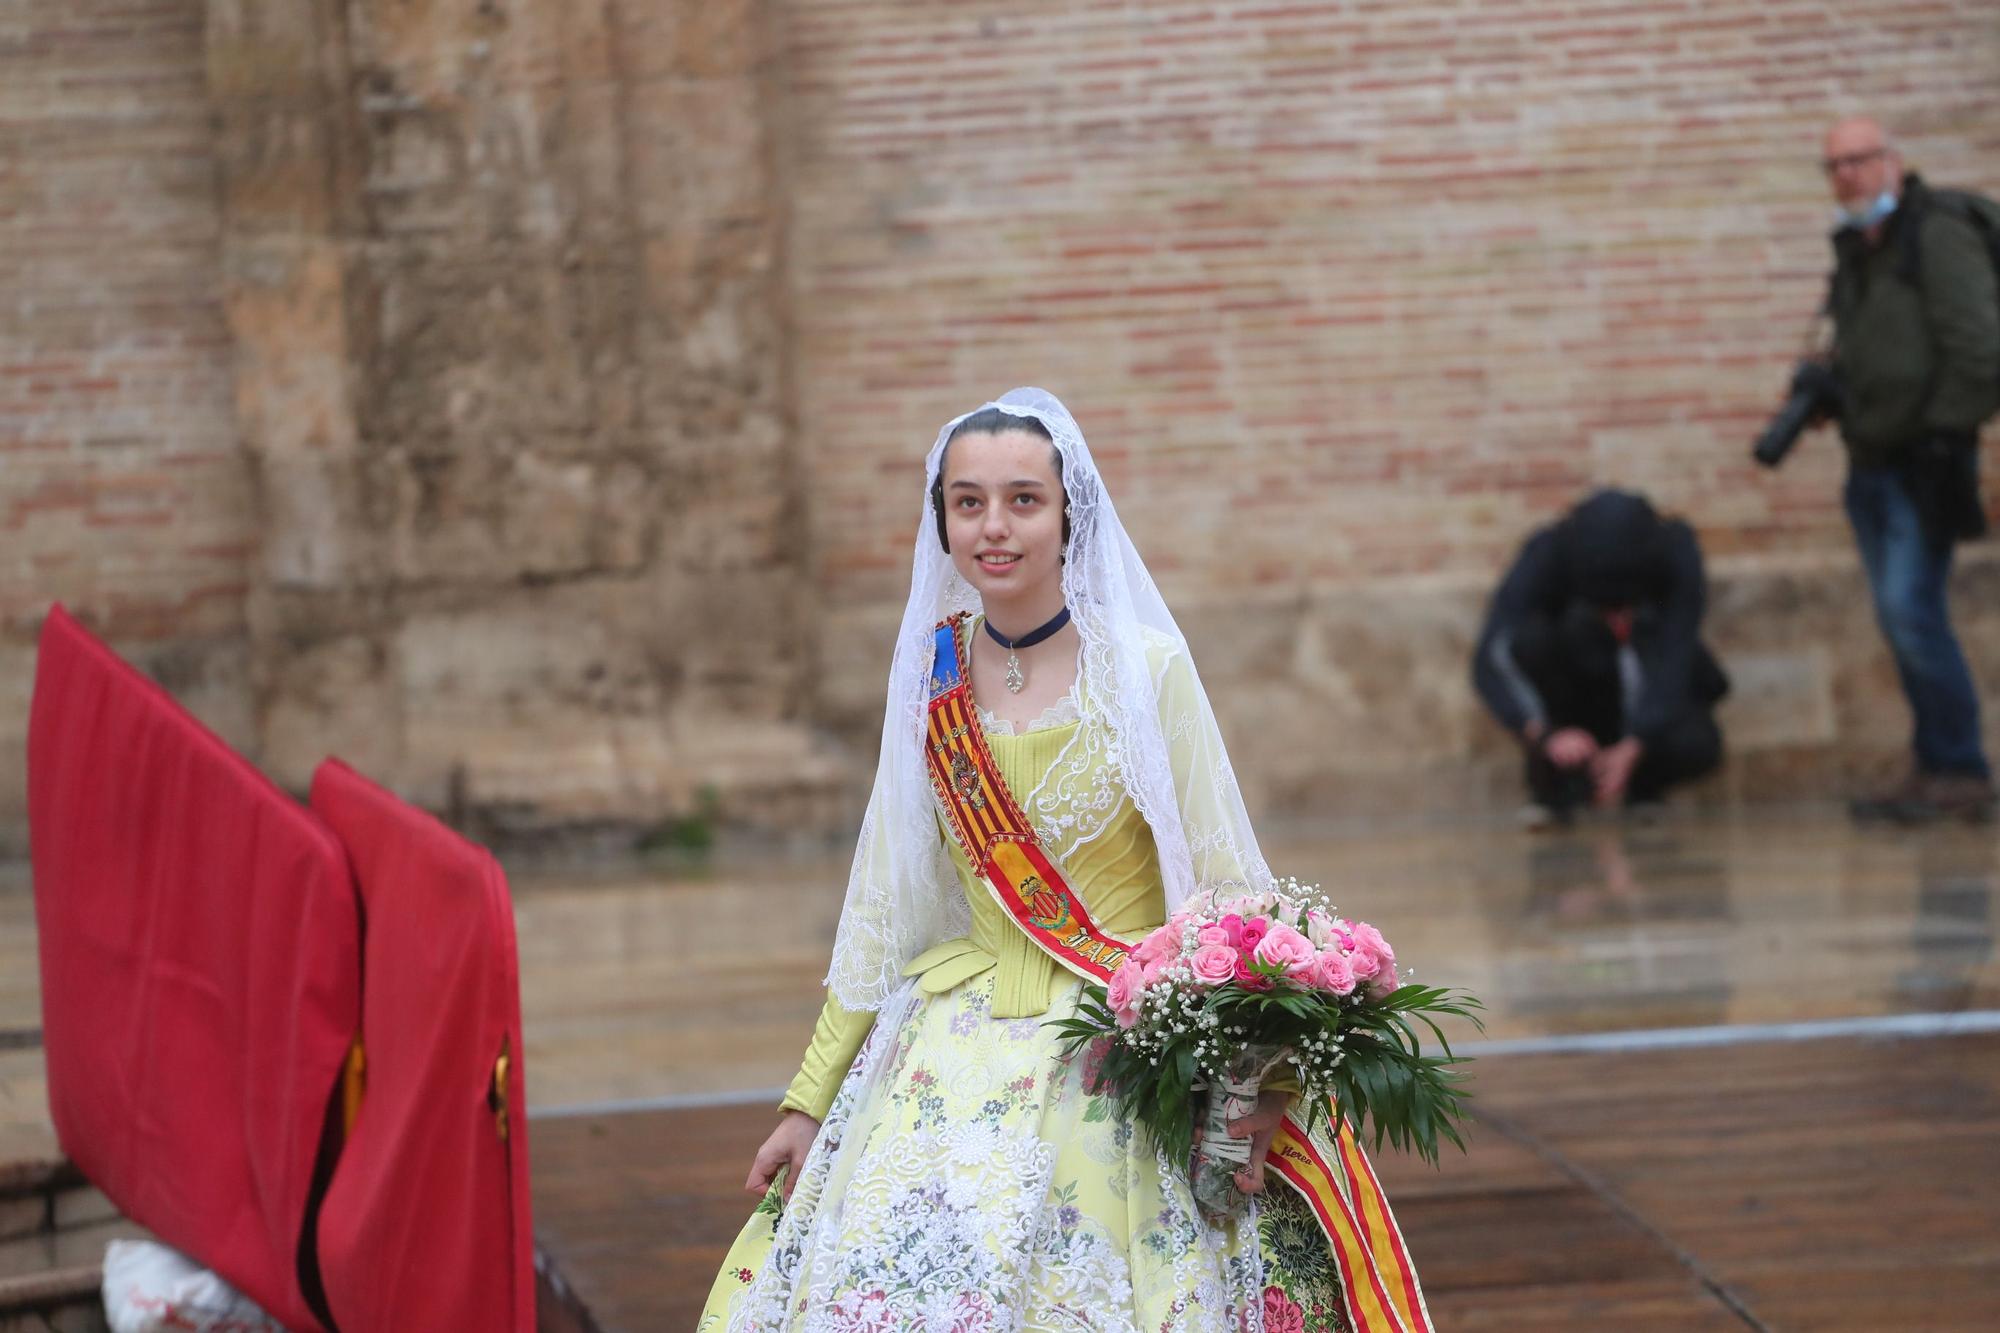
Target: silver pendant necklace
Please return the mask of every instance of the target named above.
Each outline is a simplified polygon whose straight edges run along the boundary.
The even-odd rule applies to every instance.
[[[1017,638],[1009,639],[994,629],[990,619],[982,622],[986,634],[1008,652],[1006,684],[1010,692],[1017,694],[1024,688],[1026,681],[1018,655],[1019,650],[1033,647],[1061,630],[1072,617],[1066,605],[1057,615],[1032,631]]]

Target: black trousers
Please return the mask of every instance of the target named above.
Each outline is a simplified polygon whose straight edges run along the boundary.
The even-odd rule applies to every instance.
[[[1560,618],[1532,617],[1515,631],[1510,645],[1514,661],[1543,699],[1549,733],[1569,727],[1585,729],[1600,745],[1610,745],[1626,734],[1617,641],[1600,616],[1586,606],[1576,606]],[[1713,716],[1714,705],[1727,693],[1727,678],[1706,648],[1698,645],[1687,680],[1660,680],[1644,614],[1635,626],[1634,639],[1647,693],[1667,689],[1677,701],[1664,732],[1649,739],[1627,787],[1627,802],[1657,800],[1671,787],[1708,774],[1720,764],[1723,738]],[[1587,770],[1560,770],[1537,749],[1526,760],[1526,781],[1535,802],[1564,810],[1589,801],[1595,791]]]

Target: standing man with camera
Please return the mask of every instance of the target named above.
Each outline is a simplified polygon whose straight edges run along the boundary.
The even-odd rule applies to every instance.
[[[1840,213],[1828,307],[1834,325],[1833,378],[1838,386],[1821,410],[1837,417],[1850,462],[1844,500],[1881,628],[1892,651],[1914,719],[1914,763],[1909,775],[1889,791],[1852,803],[1855,818],[1918,823],[1944,818],[1991,820],[1996,798],[1981,737],[1979,697],[1947,612],[1947,587],[1954,545],[1986,530],[1977,479],[1978,428],[2000,405],[2000,297],[1993,246],[2000,210],[1979,197],[1932,189],[1903,165],[1881,126],[1870,118],[1839,121],[1827,134],[1823,166]]]

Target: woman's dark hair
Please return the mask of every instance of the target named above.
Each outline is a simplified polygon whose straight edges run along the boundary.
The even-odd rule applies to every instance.
[[[963,435],[976,434],[999,434],[1018,431],[1036,435],[1053,443],[1053,438],[1045,423],[1038,417],[1031,415],[1016,415],[998,407],[987,407],[967,416],[953,429],[945,444],[947,453],[951,442]],[[939,467],[942,472],[942,454]],[[1060,468],[1060,455],[1056,464]]]
[[[943,491],[943,478],[951,444],[963,435],[984,434],[1001,434],[1017,431],[1038,436],[1052,443],[1052,460],[1060,486],[1063,474],[1063,460],[1060,450],[1053,447],[1053,436],[1044,422],[1033,415],[1016,415],[997,407],[987,407],[967,416],[951,431],[939,456],[937,475],[933,482],[931,494],[937,537],[944,552],[950,554]],[[1066,548],[1070,533],[1070,523],[1065,495],[1062,541]]]

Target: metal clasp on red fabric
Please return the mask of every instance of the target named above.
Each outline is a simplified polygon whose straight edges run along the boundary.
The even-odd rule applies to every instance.
[[[511,1059],[511,1034],[503,1036],[502,1048],[494,1063],[488,1098],[488,1104],[495,1117],[496,1132],[501,1141],[505,1142],[509,1137],[508,1082]]]

